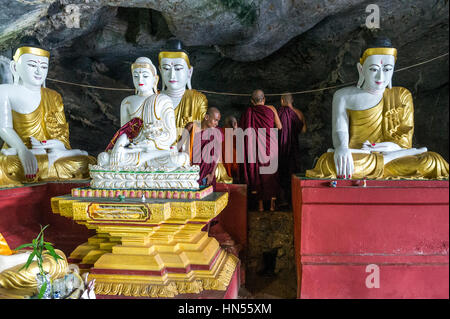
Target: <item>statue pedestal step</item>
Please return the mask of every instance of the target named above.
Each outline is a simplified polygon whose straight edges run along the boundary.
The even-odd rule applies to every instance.
[[[232,282],[239,264],[239,258],[223,250],[215,238],[209,237],[202,229],[226,207],[228,200],[228,193],[213,193],[200,200],[150,199],[140,202],[130,199],[119,200],[111,198],[82,198],[69,195],[52,198],[52,209],[54,213],[71,219],[97,232],[96,236],[90,238],[88,242],[76,248],[69,257],[69,261],[79,261],[89,273],[89,280],[96,279],[95,294],[114,297],[157,298],[172,298],[185,294],[199,294],[205,291],[214,290],[226,292]]]
[[[330,180],[311,180],[293,176],[292,190],[294,214],[295,244],[298,289],[296,294],[300,298],[371,298],[449,298],[449,181],[367,180],[365,188],[361,182],[338,180],[336,187],[331,187]]]

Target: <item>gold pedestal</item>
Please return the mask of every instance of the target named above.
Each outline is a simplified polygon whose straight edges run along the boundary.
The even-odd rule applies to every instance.
[[[139,297],[174,297],[179,294],[199,293],[205,290],[226,290],[237,267],[239,260],[233,255],[229,254],[222,249],[216,239],[210,237],[201,229],[227,206],[228,193],[213,193],[204,198],[195,200],[148,199],[144,202],[138,199],[128,199],[124,201],[108,198],[75,198],[68,195],[52,198],[52,212],[72,219],[79,223],[97,231],[97,235],[90,238],[88,242],[77,247],[69,257],[69,262],[77,262],[81,268],[89,272],[89,280],[95,279],[95,293],[101,295]]]

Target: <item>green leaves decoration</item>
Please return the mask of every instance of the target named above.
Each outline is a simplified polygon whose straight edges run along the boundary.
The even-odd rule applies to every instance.
[[[44,254],[50,255],[52,257],[57,261],[63,258],[56,253],[52,243],[44,241],[44,231],[49,225],[44,226],[43,228],[40,224],[41,229],[37,237],[32,240],[32,243],[27,243],[19,246],[14,250],[19,250],[27,248],[32,248],[32,251],[26,262],[19,270],[26,269],[30,266],[36,256],[36,261],[38,265],[39,272],[44,278],[45,272],[43,268]],[[37,298],[41,299],[47,287],[47,283],[44,281]]]

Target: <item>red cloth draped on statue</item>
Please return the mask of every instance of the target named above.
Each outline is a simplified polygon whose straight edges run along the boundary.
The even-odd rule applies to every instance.
[[[275,172],[267,173],[261,171],[261,168],[272,166],[273,168],[274,161],[278,161],[278,145],[277,136],[271,133],[271,128],[274,128],[274,113],[269,107],[261,105],[256,106],[252,105],[242,114],[239,127],[245,132],[248,128],[254,128],[244,136],[244,150],[236,150],[244,152],[244,162],[241,167],[242,171],[241,177],[248,186],[251,192],[257,192],[257,198],[261,200],[269,200],[277,197],[279,189],[277,167],[275,167]],[[263,132],[261,129],[265,129],[265,135]]]
[[[117,140],[122,134],[126,134],[129,140],[131,140],[137,137],[141,129],[143,123],[142,119],[138,118],[133,118],[128,122],[121,127],[115,134],[105,150],[106,151],[107,151],[113,148]]]
[[[200,177],[198,181],[200,186],[205,186],[205,179],[207,175],[212,173],[214,177],[211,183],[215,191],[216,185],[216,179],[214,169],[215,171],[216,164],[220,158],[221,154],[221,150],[223,139],[222,133],[219,129],[215,128],[208,128],[195,133],[193,143],[193,157],[192,164],[200,166]]]
[[[299,160],[300,155],[299,138],[303,125],[303,121],[301,121],[294,110],[289,107],[281,106],[277,110],[282,125],[282,129],[279,133],[279,178],[281,186],[284,189],[290,194],[291,182],[291,175],[300,171]]]

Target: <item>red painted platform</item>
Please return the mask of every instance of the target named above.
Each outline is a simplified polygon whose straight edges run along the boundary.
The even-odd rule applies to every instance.
[[[247,247],[247,184],[234,184],[216,183],[216,192],[229,192],[229,198],[227,205],[217,218],[218,222],[219,223],[211,227],[209,232],[210,236],[215,237],[224,249],[238,257],[241,261],[245,261],[245,254]],[[244,285],[245,283],[245,262],[241,262],[240,267],[240,283]]]
[[[337,187],[330,187],[330,180],[319,180],[303,179],[294,175],[292,185],[294,216],[296,262],[297,266],[298,298],[371,298],[449,298],[449,181],[367,181],[366,188],[356,181],[337,181]],[[374,287],[376,273],[378,273],[379,288]]]
[[[36,237],[40,230],[40,225],[44,226],[49,225],[45,232],[45,237],[46,241],[52,242],[56,248],[62,250],[67,256],[79,245],[86,241],[89,237],[94,235],[95,231],[89,230],[84,226],[80,225],[69,219],[52,213],[50,198],[56,196],[68,194],[72,188],[88,186],[88,182],[76,182],[54,183],[52,182],[14,188],[0,189],[0,231],[12,249],[24,243],[32,242],[30,241]]]

